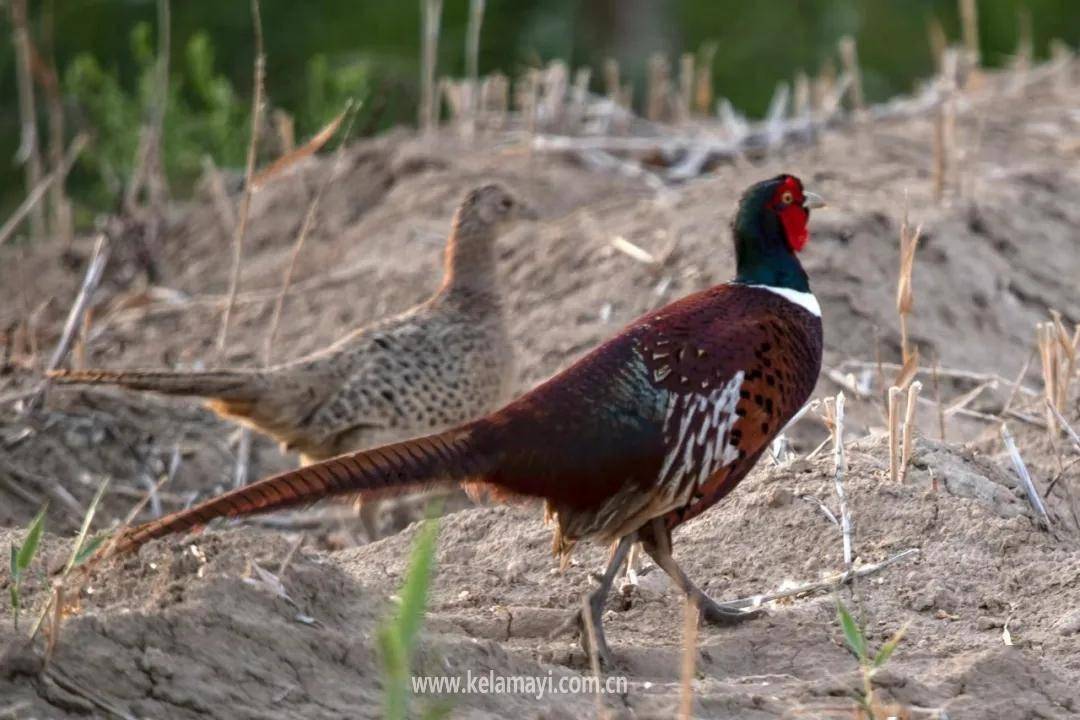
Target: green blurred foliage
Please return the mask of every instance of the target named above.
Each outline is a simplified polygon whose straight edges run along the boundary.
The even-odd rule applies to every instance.
[[[644,72],[649,55],[660,50],[674,57],[713,41],[719,46],[714,72],[716,92],[750,115],[762,114],[777,83],[789,79],[800,69],[815,73],[834,54],[838,38],[849,33],[857,38],[867,98],[874,102],[911,89],[914,81],[933,72],[926,26],[935,17],[953,40],[960,35],[956,0],[520,0],[487,0],[480,54],[480,72],[499,70],[512,74],[554,58],[598,68],[607,56],[619,59],[625,77],[635,84],[635,98],[644,96]],[[294,117],[298,142],[309,136],[340,111],[348,96],[366,101],[356,124],[358,134],[370,134],[414,119],[419,71],[420,1],[394,3],[372,0],[261,0],[266,54],[268,107],[284,109]],[[95,138],[70,183],[81,205],[102,210],[113,204],[132,163],[141,122],[153,90],[156,10],[155,0],[29,0],[33,34],[39,47],[48,47],[45,28],[53,27],[56,62],[63,80],[69,134],[78,129],[92,129]],[[165,124],[166,165],[173,193],[182,193],[199,170],[201,157],[208,154],[222,166],[240,166],[247,143],[254,42],[248,1],[173,0],[169,100]],[[1036,54],[1044,57],[1048,40],[1058,36],[1075,48],[1080,42],[1080,3],[1076,0],[979,0],[979,29],[984,63],[994,67],[1006,61],[1018,43],[1018,13],[1025,9],[1031,13]],[[0,5],[0,158],[13,158],[19,137],[12,44],[7,6]],[[444,0],[438,73],[462,75],[469,0]],[[21,168],[0,161],[0,218],[25,195]]]

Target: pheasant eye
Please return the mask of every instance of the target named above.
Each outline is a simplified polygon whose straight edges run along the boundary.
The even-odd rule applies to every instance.
[[[781,199],[782,203],[787,204],[791,204],[794,198],[792,192],[787,191],[782,194]]]

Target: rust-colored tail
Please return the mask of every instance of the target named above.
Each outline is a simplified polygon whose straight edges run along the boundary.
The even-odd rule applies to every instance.
[[[114,385],[136,390],[157,392],[170,395],[191,396],[239,401],[255,400],[258,393],[265,391],[267,382],[264,375],[257,372],[237,370],[191,371],[166,371],[144,370],[122,371],[92,370],[57,370],[49,373],[48,377],[56,384]]]
[[[129,529],[118,540],[112,552],[123,553],[135,550],[149,540],[199,527],[218,517],[241,517],[304,505],[333,496],[351,494],[372,498],[422,490],[486,475],[496,466],[497,458],[478,450],[474,445],[470,428],[466,427],[342,456],[270,477],[211,499],[196,506]]]

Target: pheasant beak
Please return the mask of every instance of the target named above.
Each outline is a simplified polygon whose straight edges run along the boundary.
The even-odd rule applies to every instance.
[[[827,207],[827,204],[821,196],[815,193],[804,191],[803,195],[804,199],[803,206],[806,210],[817,209]]]

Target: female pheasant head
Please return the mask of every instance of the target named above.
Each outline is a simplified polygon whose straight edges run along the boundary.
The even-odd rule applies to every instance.
[[[489,184],[473,189],[467,194],[455,213],[453,224],[446,250],[444,289],[452,291],[456,290],[491,292],[494,287],[494,245],[496,238],[520,219],[536,219],[536,213],[506,188],[498,184]]]
[[[804,248],[809,238],[808,223],[811,209],[824,207],[825,203],[820,196],[804,190],[801,180],[794,176],[785,174],[753,185],[742,196],[733,226],[737,269],[736,282],[809,292],[807,276],[795,254]]]

